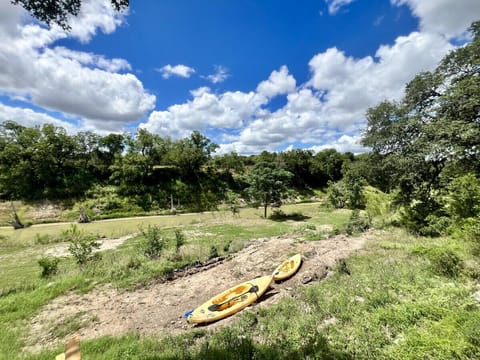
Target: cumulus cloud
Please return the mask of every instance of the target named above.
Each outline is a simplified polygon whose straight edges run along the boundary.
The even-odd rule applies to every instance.
[[[282,66],[279,71],[274,71],[270,74],[269,79],[260,83],[257,87],[256,91],[260,94],[265,96],[271,98],[277,95],[290,93],[294,90],[296,86],[296,82],[293,76],[289,75],[287,66]]]
[[[383,45],[379,47],[374,57],[369,56],[357,59],[345,55],[345,53],[335,48],[331,48],[313,57],[309,63],[312,76],[308,84],[323,93],[323,99],[321,115],[330,126],[349,132],[355,129],[357,122],[362,119],[367,108],[385,99],[397,100],[402,97],[405,84],[421,71],[433,70],[440,60],[453,46],[442,36],[437,34],[413,32],[409,35],[398,37],[393,45]]]
[[[167,79],[173,76],[188,78],[194,73],[195,73],[195,69],[192,68],[181,64],[173,66],[169,64],[162,67],[163,68],[155,69],[155,70],[161,73],[163,78]]]
[[[310,149],[315,152],[319,152],[323,150],[330,149],[335,149],[340,152],[351,152],[355,154],[363,153],[368,150],[359,143],[361,139],[359,135],[352,136],[348,135],[341,135],[338,139],[334,139],[330,142],[327,142],[321,145],[311,147]]]
[[[425,32],[430,32],[442,34],[448,38],[452,38],[462,36],[465,31],[472,22],[478,20],[480,15],[480,1],[476,0],[459,0],[455,1],[447,0],[437,0],[433,1],[417,0],[391,0],[391,3],[398,6],[403,5],[409,6],[413,14],[420,19],[421,30]]]
[[[93,124],[99,129],[116,129],[126,123],[138,120],[148,111],[154,107],[155,97],[147,92],[138,78],[131,73],[119,73],[119,71],[131,70],[130,64],[122,59],[108,59],[101,55],[70,50],[64,47],[54,46],[55,41],[71,37],[87,43],[99,30],[105,33],[112,33],[122,22],[123,14],[116,13],[111,7],[110,0],[97,1],[83,1],[82,9],[78,17],[71,20],[72,31],[68,33],[56,26],[47,28],[31,23],[22,24],[20,21],[25,18],[25,13],[18,10],[18,6],[2,3],[2,9],[17,20],[1,24],[0,29],[0,93],[13,97],[19,97],[38,106],[80,117]]]
[[[346,6],[356,0],[325,0],[326,4],[327,2],[329,14],[333,15],[337,13],[341,8]]]
[[[266,102],[265,98],[253,92],[246,93],[238,91],[224,93],[219,95],[212,93],[208,87],[204,87],[191,91],[194,99],[185,103],[171,106],[165,111],[152,111],[146,124],[142,125],[150,131],[174,138],[179,138],[187,136],[194,130],[204,131],[210,127],[216,127],[225,129],[238,128],[242,127],[247,120]]]
[[[27,108],[13,107],[4,105],[0,103],[0,119],[13,121],[24,126],[29,127],[41,126],[46,123],[50,123],[56,126],[63,127],[69,133],[75,133],[80,129],[71,123],[64,121],[58,119],[49,115],[42,113],[36,112],[31,109]]]
[[[230,76],[230,75],[227,68],[221,65],[216,65],[214,67],[215,69],[215,73],[202,77],[215,84],[223,82]]]

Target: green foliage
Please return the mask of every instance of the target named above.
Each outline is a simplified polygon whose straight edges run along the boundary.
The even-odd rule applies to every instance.
[[[180,247],[184,245],[186,243],[186,239],[185,235],[181,230],[177,229],[175,231],[175,247],[177,254],[179,251]]]
[[[94,251],[100,247],[100,243],[96,240],[94,236],[86,234],[80,230],[76,224],[73,224],[69,229],[62,231],[61,238],[65,241],[70,242],[68,249],[78,265],[83,266],[92,261],[97,260],[102,256],[98,253]]]
[[[339,181],[335,183],[331,182],[328,183],[327,196],[331,205],[336,208],[361,209],[365,208],[365,201],[364,188],[366,182],[357,163],[345,162],[342,167],[343,178]]]
[[[453,179],[448,186],[448,199],[447,210],[451,216],[457,219],[476,218],[480,217],[480,179],[471,173],[469,173],[460,177]]]
[[[287,190],[287,186],[292,176],[291,173],[280,168],[276,163],[262,161],[255,164],[251,172],[248,177],[248,181],[250,185],[248,189],[248,193],[253,201],[258,201],[264,208],[264,218],[267,218],[267,210],[268,206],[279,206],[282,201],[282,196]]]
[[[38,263],[42,269],[41,277],[47,278],[56,274],[58,270],[58,264],[60,260],[59,258],[44,257],[40,259],[39,258]]]
[[[439,248],[440,249],[435,249],[429,253],[430,258],[434,270],[437,274],[453,278],[459,276],[463,268],[463,262],[461,258],[451,249]]]
[[[309,217],[304,215],[299,211],[293,212],[288,214],[283,211],[279,209],[275,209],[269,217],[269,219],[276,221],[285,221],[289,220],[296,221],[303,221],[309,218]]]
[[[418,74],[407,86],[404,99],[400,103],[383,102],[367,111],[367,127],[362,140],[363,145],[371,147],[377,170],[383,170],[385,189],[390,191],[393,185],[398,187],[396,202],[404,208],[402,223],[411,231],[421,234],[441,234],[446,224],[442,217],[446,215],[456,218],[463,218],[479,215],[479,182],[473,174],[477,174],[480,167],[480,128],[478,124],[478,110],[480,106],[480,69],[477,65],[480,61],[480,44],[479,21],[472,25],[473,38],[472,42],[447,54],[435,70]],[[441,227],[434,224],[434,218],[427,219],[430,214],[443,222]],[[439,195],[446,192],[447,208],[443,207],[445,199]]]
[[[219,256],[217,248],[215,245],[213,245],[210,247],[209,258],[209,259],[218,257]]]
[[[366,213],[371,222],[373,227],[378,228],[383,228],[395,222],[395,212],[393,208],[392,198],[393,198],[392,194],[387,194],[375,188],[370,187],[366,187],[365,196],[366,201],[365,208]]]
[[[369,217],[364,213],[357,209],[353,210],[348,223],[346,227],[346,231],[348,235],[352,235],[357,234],[364,232],[369,229],[371,225]]]
[[[144,237],[143,250],[144,254],[151,259],[158,258],[161,254],[166,245],[166,239],[162,236],[160,227],[156,226],[151,226],[149,225],[146,230],[142,228],[141,232]]]

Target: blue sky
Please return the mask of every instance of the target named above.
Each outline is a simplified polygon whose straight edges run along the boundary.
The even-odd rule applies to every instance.
[[[79,17],[71,19],[72,31],[67,33],[55,26],[50,28],[32,20],[20,7],[11,5],[9,0],[0,0],[0,120],[13,120],[28,126],[52,122],[70,132],[91,131],[101,134],[126,131],[133,132],[138,126],[175,139],[188,136],[193,130],[198,130],[220,145],[220,153],[232,151],[244,154],[299,148],[318,150],[333,147],[340,151],[364,152],[358,141],[365,126],[365,111],[384,99],[401,100],[405,84],[418,72],[433,69],[446,53],[470,38],[465,31],[472,21],[480,19],[480,0],[315,0],[161,0],[131,0],[130,8],[123,14],[114,13],[107,0],[85,0]]]

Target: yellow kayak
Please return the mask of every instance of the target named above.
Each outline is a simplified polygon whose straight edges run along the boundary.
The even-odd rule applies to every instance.
[[[273,272],[272,277],[273,275],[273,280],[278,281],[284,280],[288,278],[294,274],[299,268],[301,264],[302,259],[300,254],[297,254],[282,262]]]
[[[188,322],[193,324],[196,323],[204,323],[216,321],[231,315],[246,307],[257,300],[268,288],[272,282],[272,275],[261,277],[242,283],[231,288],[212,298],[194,310],[185,314]]]

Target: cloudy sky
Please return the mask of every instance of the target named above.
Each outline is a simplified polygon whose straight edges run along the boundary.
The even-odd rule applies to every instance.
[[[473,21],[480,20],[480,0],[474,0],[194,0],[132,0],[129,10],[121,14],[112,11],[108,0],[84,0],[80,16],[71,20],[72,30],[68,33],[55,26],[50,28],[33,20],[20,7],[11,5],[9,0],[0,0],[0,121],[13,120],[27,126],[39,125],[49,122],[65,128],[71,133],[88,130],[103,134],[114,132],[134,132],[139,127],[175,139],[186,137],[194,130],[198,130],[220,145],[220,152],[234,151],[244,154],[299,148],[319,150],[332,147],[340,151],[362,152],[358,139],[365,125],[365,110],[385,99],[401,99],[405,85],[416,73],[433,69],[447,52],[469,41],[466,30]]]

